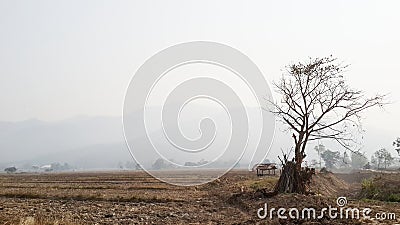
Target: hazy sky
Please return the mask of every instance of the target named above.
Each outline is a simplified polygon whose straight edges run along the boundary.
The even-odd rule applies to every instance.
[[[325,56],[332,54],[352,65],[346,77],[353,86],[364,90],[369,94],[390,92],[393,105],[386,107],[386,111],[373,110],[365,114],[367,126],[399,132],[400,99],[399,76],[400,31],[397,27],[400,23],[400,1],[394,1],[246,1],[91,1],[39,1],[0,0],[0,121],[15,121],[33,118],[44,120],[58,120],[80,115],[96,115],[121,116],[124,95],[129,81],[139,66],[148,58],[157,52],[174,44],[196,40],[206,40],[220,42],[231,46],[245,53],[258,65],[269,81],[279,78],[282,68],[289,63],[305,59],[309,56]]]

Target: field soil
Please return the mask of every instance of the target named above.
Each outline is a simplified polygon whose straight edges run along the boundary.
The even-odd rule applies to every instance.
[[[283,194],[272,197],[265,197],[264,193],[272,190],[278,178],[273,176],[258,177],[252,172],[235,170],[210,183],[194,187],[183,187],[170,185],[159,181],[143,172],[111,172],[85,173],[81,172],[67,173],[23,174],[0,174],[0,224],[24,224],[28,225],[45,224],[194,224],[400,224],[400,204],[380,201],[361,199],[359,194],[363,180],[375,176],[372,172],[345,174],[318,174],[314,176],[311,186],[312,195]],[[369,219],[332,219],[325,216],[319,219],[278,219],[276,215],[272,218],[259,219],[257,215],[257,210],[265,206],[278,208],[283,207],[288,209],[294,207],[301,209],[307,207],[313,207],[317,210],[330,205],[337,206],[336,199],[340,196],[347,197],[347,207],[356,207],[361,208],[368,207],[372,209],[372,218],[377,213],[395,213],[396,218],[391,220]]]

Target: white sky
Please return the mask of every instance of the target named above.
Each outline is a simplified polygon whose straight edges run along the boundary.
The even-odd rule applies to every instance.
[[[373,110],[365,114],[365,125],[399,133],[400,97],[399,83],[400,43],[400,9],[400,1],[229,1],[80,1],[76,0],[54,1],[12,1],[0,0],[0,121],[15,121],[33,118],[50,121],[63,119],[79,115],[93,115],[121,116],[123,100],[127,85],[138,67],[148,58],[157,52],[174,44],[196,40],[211,40],[229,45],[248,55],[261,69],[269,81],[279,78],[282,68],[289,63],[309,57],[333,55],[352,65],[347,76],[352,85],[369,93],[390,93],[393,104],[387,107],[385,111]]]

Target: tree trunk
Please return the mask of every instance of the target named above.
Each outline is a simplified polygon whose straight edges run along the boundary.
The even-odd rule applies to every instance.
[[[306,143],[303,139],[303,134],[299,134],[299,141],[293,133],[293,137],[295,141],[295,157],[290,162],[286,154],[283,155],[283,159],[284,160],[280,159],[283,165],[282,171],[279,180],[274,189],[274,193],[294,193],[307,194],[307,185],[309,185],[311,181],[311,178],[315,171],[308,168],[302,169],[301,165],[305,156],[304,151]]]
[[[275,187],[275,192],[278,193],[295,193],[306,194],[307,192],[307,186],[310,184],[312,175],[315,171],[313,171],[310,169],[301,170],[301,166],[299,171],[298,167],[298,163],[297,163],[293,161],[287,161],[283,167],[281,175]]]

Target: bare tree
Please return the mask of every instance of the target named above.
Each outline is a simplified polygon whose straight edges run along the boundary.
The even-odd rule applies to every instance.
[[[348,67],[337,63],[337,58],[329,57],[310,59],[305,63],[302,62],[290,65],[286,68],[286,72],[278,82],[274,84],[278,92],[281,96],[281,101],[276,103],[272,102],[273,108],[269,110],[274,113],[283,123],[287,125],[292,134],[294,145],[294,158],[290,161],[286,160],[284,163],[283,174],[287,173],[292,175],[282,175],[276,187],[276,192],[289,192],[306,193],[306,181],[302,177],[310,177],[301,171],[301,165],[306,155],[306,146],[310,141],[322,139],[333,139],[346,149],[353,151],[351,143],[353,141],[352,128],[360,128],[360,113],[365,110],[371,107],[383,105],[384,95],[378,95],[370,98],[366,98],[362,91],[353,89],[348,86],[343,76],[344,70]]]

